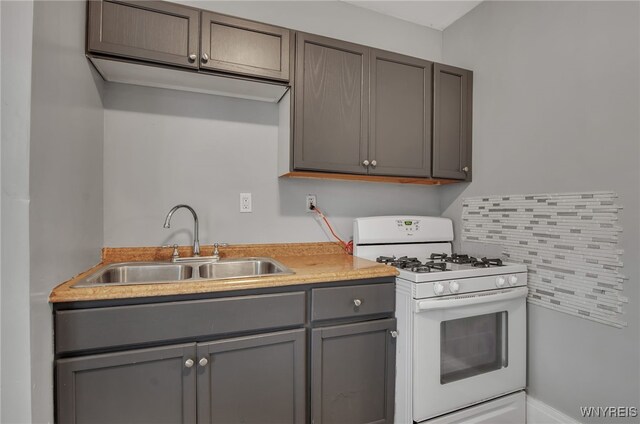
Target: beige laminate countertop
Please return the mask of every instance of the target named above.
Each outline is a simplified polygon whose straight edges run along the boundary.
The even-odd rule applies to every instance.
[[[224,291],[267,288],[338,281],[396,276],[397,272],[395,268],[346,254],[336,243],[300,243],[296,244],[238,245],[221,248],[221,256],[225,258],[260,256],[272,257],[291,269],[296,274],[290,275],[245,278],[241,279],[184,281],[172,283],[99,286],[74,288],[73,285],[98,269],[111,263],[130,261],[168,260],[172,249],[150,248],[104,248],[101,263],[53,289],[48,300],[52,303],[105,300],[220,292]],[[211,255],[212,246],[203,246],[202,256]],[[181,256],[190,255],[190,247],[180,247]]]

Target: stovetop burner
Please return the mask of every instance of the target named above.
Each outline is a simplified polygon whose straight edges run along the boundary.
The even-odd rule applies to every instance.
[[[475,267],[488,268],[494,266],[503,266],[502,260],[498,258],[493,258],[489,259],[485,257],[484,257],[480,259],[474,259],[473,263],[471,264]]]
[[[376,260],[376,262],[381,263],[388,264],[396,260],[396,258],[394,257],[383,256],[379,256]]]
[[[399,258],[391,257],[381,256],[376,259],[377,262],[387,264],[398,268],[405,269],[411,269],[415,267],[419,267],[423,265],[417,258],[411,257],[403,256]]]
[[[447,263],[441,261],[441,262],[430,261],[424,263],[414,257],[409,257],[405,256],[397,258],[395,257],[381,256],[376,259],[377,262],[386,264],[418,273],[423,273],[435,271],[447,271]]]
[[[454,253],[444,261],[458,264],[466,264],[473,263],[476,259],[466,254],[458,254]]]
[[[435,262],[431,261],[420,265],[412,267],[410,270],[417,273],[425,273],[435,271],[447,271],[447,264],[443,262]]]

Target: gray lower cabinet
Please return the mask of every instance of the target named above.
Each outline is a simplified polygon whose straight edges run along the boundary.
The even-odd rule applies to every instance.
[[[410,176],[415,177],[429,177],[431,169],[431,154],[432,62],[389,52],[372,49],[371,60],[370,121],[368,161],[370,161],[369,174],[376,175]]]
[[[198,424],[208,423],[285,424],[304,423],[306,415],[306,368],[305,329],[230,339],[198,344]]]
[[[186,362],[195,360],[196,348],[195,343],[86,356],[69,359],[61,359],[56,362],[57,400],[57,423],[68,424],[102,423],[106,424],[161,423],[196,423],[196,366],[186,367]]]
[[[104,54],[197,69],[198,65],[197,57],[199,52],[199,11],[193,8],[161,1],[89,0],[88,5],[87,50],[92,53]]]
[[[366,173],[366,168],[361,163],[366,159],[368,144],[368,111],[369,48],[347,42],[309,34],[296,33],[296,74],[294,82],[294,169],[350,173]]]
[[[107,424],[160,423],[209,423],[302,424],[305,420],[306,389],[305,384],[305,329],[300,329],[201,343],[193,343],[57,360],[58,423],[73,424],[103,423]]]
[[[302,424],[307,422],[352,424],[391,423],[393,418],[395,366],[395,340],[391,332],[396,329],[394,277],[379,279],[294,287],[289,291],[258,291],[248,295],[133,303],[115,301],[101,305],[58,305],[54,308],[56,415],[57,424],[139,424],[143,423],[254,424]]]
[[[472,144],[472,93],[473,75],[471,71],[451,66],[440,64],[434,64],[434,109],[433,132],[433,176],[439,178],[457,179],[470,181],[472,174],[471,164]]]
[[[384,319],[359,323],[313,329],[311,347],[311,415],[313,424],[355,424],[393,424],[394,412],[395,367],[395,339],[391,333],[396,327],[396,319]]]

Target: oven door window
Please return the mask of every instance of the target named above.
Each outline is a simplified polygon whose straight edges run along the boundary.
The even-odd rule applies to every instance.
[[[463,318],[441,322],[441,335],[440,346],[441,350],[440,373],[440,384],[445,384],[482,374],[501,369],[508,366],[507,337],[508,320],[506,311]]]

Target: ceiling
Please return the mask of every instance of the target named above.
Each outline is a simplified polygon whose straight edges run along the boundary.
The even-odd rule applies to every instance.
[[[477,1],[455,0],[436,0],[432,1],[424,0],[415,0],[411,1],[403,0],[376,0],[372,1],[368,0],[341,0],[353,5],[375,11],[379,13],[397,18],[439,30],[443,30],[478,5],[482,0]]]

